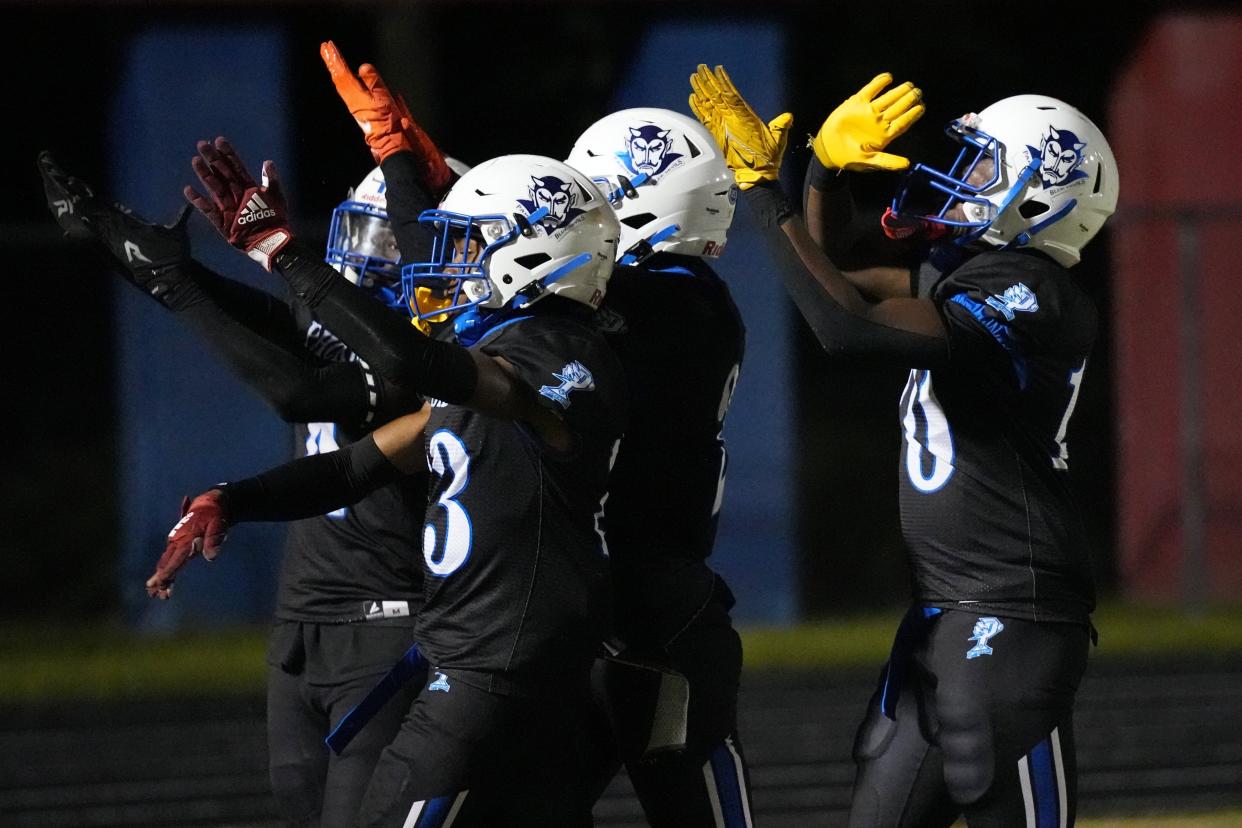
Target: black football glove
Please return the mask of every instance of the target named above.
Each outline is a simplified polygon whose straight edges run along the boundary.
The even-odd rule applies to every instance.
[[[187,205],[170,225],[160,225],[148,221],[121,204],[108,202],[97,197],[89,185],[64,171],[47,150],[38,156],[38,165],[43,181],[48,207],[68,238],[89,243],[104,255],[109,268],[164,305],[176,308],[177,294],[192,281],[188,267],[191,260],[190,246],[186,225],[191,211]]]

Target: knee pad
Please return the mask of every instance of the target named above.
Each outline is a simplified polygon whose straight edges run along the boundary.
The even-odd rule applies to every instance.
[[[898,723],[882,714],[879,703],[869,705],[867,715],[857,732],[853,748],[853,758],[856,763],[860,763],[877,758],[885,753],[897,731]]]
[[[940,727],[937,740],[943,754],[944,782],[953,801],[961,805],[968,805],[980,799],[990,788],[994,779],[995,749],[991,725],[986,716],[971,709],[962,709],[959,704],[948,710],[942,704],[939,717]]]

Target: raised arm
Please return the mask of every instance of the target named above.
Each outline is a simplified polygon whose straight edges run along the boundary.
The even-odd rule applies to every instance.
[[[435,206],[448,190],[456,178],[441,151],[413,117],[402,97],[390,90],[374,66],[363,63],[357,76],[331,40],[320,44],[320,54],[338,94],[357,123],[376,163],[380,165],[387,183],[387,211],[404,262],[429,260],[432,237],[417,221],[422,212]]]
[[[879,212],[857,215],[849,184],[852,175],[884,171],[899,171],[908,168],[908,158],[884,151],[897,138],[906,132],[924,113],[921,90],[908,81],[885,91],[893,79],[890,73],[881,73],[835,108],[811,142],[813,153],[807,169],[803,193],[804,220],[811,237],[864,295],[873,301],[912,296],[910,244],[886,236]]]
[[[702,65],[692,78],[691,108],[715,135],[724,135],[722,149],[775,260],[778,274],[821,344],[830,353],[916,367],[936,367],[948,360],[948,340],[938,312],[931,301],[897,297],[870,303],[821,250],[779,186],[778,174],[792,117],[787,112],[765,125],[737,92],[722,66],[712,72]]]
[[[125,207],[97,197],[86,183],[66,172],[46,151],[38,159],[50,210],[70,238],[88,243],[98,254],[105,267],[187,323],[217,352],[233,371],[283,419],[290,422],[329,421],[362,428],[418,406],[417,396],[379,378],[357,362],[333,362],[313,356],[305,347],[305,332],[299,330],[290,307],[270,294],[217,275],[193,259],[185,226],[188,211],[168,226],[149,222]]]
[[[266,268],[280,272],[298,297],[327,327],[388,381],[444,402],[463,405],[485,414],[527,422],[548,445],[561,451],[571,446],[570,434],[558,418],[538,402],[535,391],[518,379],[501,361],[453,343],[430,339],[371,299],[362,290],[343,279],[311,251],[293,240],[283,196],[273,162],[264,161],[262,186],[256,183],[225,138],[200,142],[192,166],[211,198],[186,187],[186,196],[230,242]]]

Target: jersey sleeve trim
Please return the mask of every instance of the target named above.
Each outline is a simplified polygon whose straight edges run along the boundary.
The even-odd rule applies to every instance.
[[[988,315],[983,304],[976,301],[963,292],[950,297],[949,301],[954,302],[964,307],[1006,352],[1010,358],[1020,390],[1025,390],[1029,374],[1026,360],[1008,325]]]

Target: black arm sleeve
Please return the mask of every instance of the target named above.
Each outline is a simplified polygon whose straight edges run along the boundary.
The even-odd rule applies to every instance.
[[[778,273],[795,304],[823,348],[831,355],[880,363],[925,368],[940,367],[948,363],[948,339],[913,332],[871,321],[852,312],[835,299],[819,282],[810,268],[818,265],[802,261],[780,225],[794,218],[794,210],[777,182],[766,182],[743,191],[742,201],[753,214]],[[820,266],[832,268],[832,263],[822,256]]]
[[[421,212],[436,206],[435,202],[419,181],[417,160],[411,151],[402,151],[390,155],[381,162],[381,168],[385,178],[386,186],[387,211],[403,263],[409,263],[430,260],[434,235],[418,223]]]
[[[328,328],[389,381],[449,403],[465,403],[471,399],[478,381],[478,372],[470,352],[459,344],[429,339],[406,321],[372,299],[362,290],[348,282],[302,245],[295,241],[286,246],[275,258],[276,268],[289,283],[295,294]]]
[[[852,173],[826,169],[812,153],[804,181],[803,198],[803,213],[810,229],[831,261],[843,270],[858,270],[879,266],[892,266],[916,269],[927,248],[924,243],[891,239],[884,233],[881,221],[882,209],[858,209],[849,184]],[[812,187],[819,195],[818,226],[813,228],[807,207]]]
[[[181,287],[174,310],[226,361],[232,370],[286,422],[335,422],[350,426],[369,425],[418,406],[398,391],[390,388],[357,362],[331,362],[315,358],[301,346],[301,338],[290,308],[268,293],[221,277],[194,262],[187,276],[194,287]],[[406,407],[393,413],[379,412],[379,408]]]
[[[371,434],[343,448],[335,451],[303,457],[255,476],[220,486],[232,522],[289,521],[318,516],[356,503],[368,494],[400,477],[401,473],[379,450]]]
[[[848,178],[844,171],[827,169],[812,152],[803,183],[803,214],[806,215],[812,188],[819,193],[821,216],[820,228],[811,228],[808,217],[808,228],[820,231],[826,251],[835,262],[835,253],[826,246],[844,235],[850,229],[855,217],[855,204],[848,183]]]

